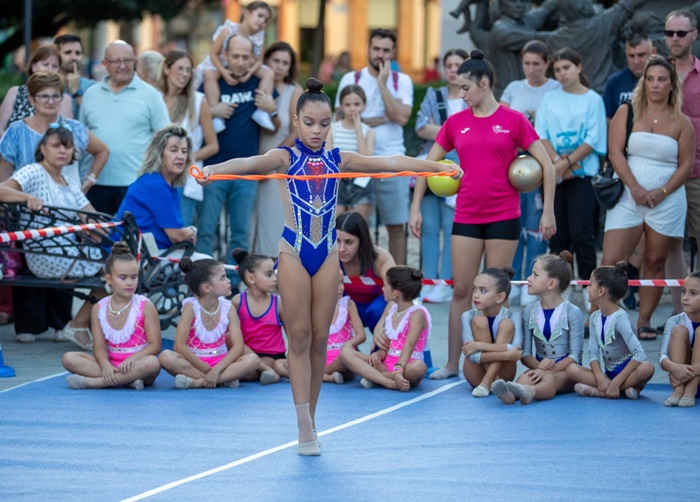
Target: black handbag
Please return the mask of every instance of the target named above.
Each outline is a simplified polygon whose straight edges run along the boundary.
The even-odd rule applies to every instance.
[[[595,197],[599,205],[604,209],[608,210],[613,208],[620,199],[624,191],[624,183],[618,178],[614,177],[615,172],[611,162],[606,158],[605,162],[591,181]],[[628,106],[626,138],[624,153],[626,158],[629,138],[632,131],[633,121],[633,111],[630,103],[623,103]]]

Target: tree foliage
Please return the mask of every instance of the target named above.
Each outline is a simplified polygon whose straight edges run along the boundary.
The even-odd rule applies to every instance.
[[[218,0],[32,0],[32,38],[51,37],[61,28],[69,23],[74,22],[81,27],[91,27],[103,20],[130,21],[141,19],[145,14],[157,14],[166,20],[171,19],[187,7],[195,7],[204,3],[215,4]],[[12,34],[0,46],[0,58],[21,46],[24,39],[24,8],[25,0],[3,0],[0,18],[0,30],[7,30]]]

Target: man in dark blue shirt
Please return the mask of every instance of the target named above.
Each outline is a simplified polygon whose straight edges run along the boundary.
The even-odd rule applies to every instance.
[[[219,221],[219,215],[224,203],[230,220],[230,237],[227,254],[227,263],[234,263],[230,252],[236,248],[249,249],[248,237],[250,216],[252,211],[258,182],[246,180],[232,180],[230,181],[217,181],[204,188],[204,197],[198,212],[198,236],[196,251],[212,256],[214,246],[216,229]],[[220,102],[233,105],[233,114],[225,120],[226,128],[218,134],[219,152],[205,161],[207,165],[217,164],[234,158],[242,158],[258,155],[260,128],[251,118],[257,107],[254,102],[259,79],[253,75],[248,81],[231,86],[223,78],[219,78]],[[245,75],[254,62],[253,47],[249,39],[242,36],[235,36],[229,39],[227,49],[228,68],[235,79]],[[229,271],[228,275],[235,290],[241,280],[235,272]]]
[[[625,51],[628,67],[610,76],[606,84],[603,95],[608,123],[612,118],[620,105],[627,102],[631,102],[633,90],[644,71],[645,66],[648,59],[651,55],[656,53],[656,49],[653,45],[651,40],[646,34],[638,33],[634,33],[626,42],[625,47]]]

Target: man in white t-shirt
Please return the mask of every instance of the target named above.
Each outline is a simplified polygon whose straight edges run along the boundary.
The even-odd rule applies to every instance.
[[[369,65],[361,70],[345,74],[340,81],[335,105],[338,110],[340,91],[347,85],[358,84],[364,91],[367,98],[366,106],[362,114],[362,120],[375,130],[375,146],[374,155],[380,156],[401,155],[406,153],[402,128],[408,121],[412,112],[413,98],[413,83],[408,75],[391,70],[391,62],[395,55],[396,47],[396,36],[393,32],[382,29],[375,29],[370,33],[368,53]],[[372,183],[381,223],[386,225],[389,238],[389,250],[397,264],[406,264],[406,241],[405,226],[409,218],[409,177],[396,177],[387,179],[373,179]]]

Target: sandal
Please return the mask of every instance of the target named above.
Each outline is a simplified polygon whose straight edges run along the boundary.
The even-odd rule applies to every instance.
[[[13,314],[10,313],[0,312],[0,326],[8,324],[14,322],[14,318]]]
[[[657,337],[657,333],[656,329],[655,329],[650,326],[642,326],[637,329],[637,335],[640,340],[655,340]]]
[[[93,336],[89,328],[90,327],[77,327],[79,328],[72,327],[68,322],[64,327],[59,333],[65,338],[69,340],[85,350],[93,350]],[[89,343],[85,343],[79,340],[75,335],[79,332],[87,332],[89,339]]]

